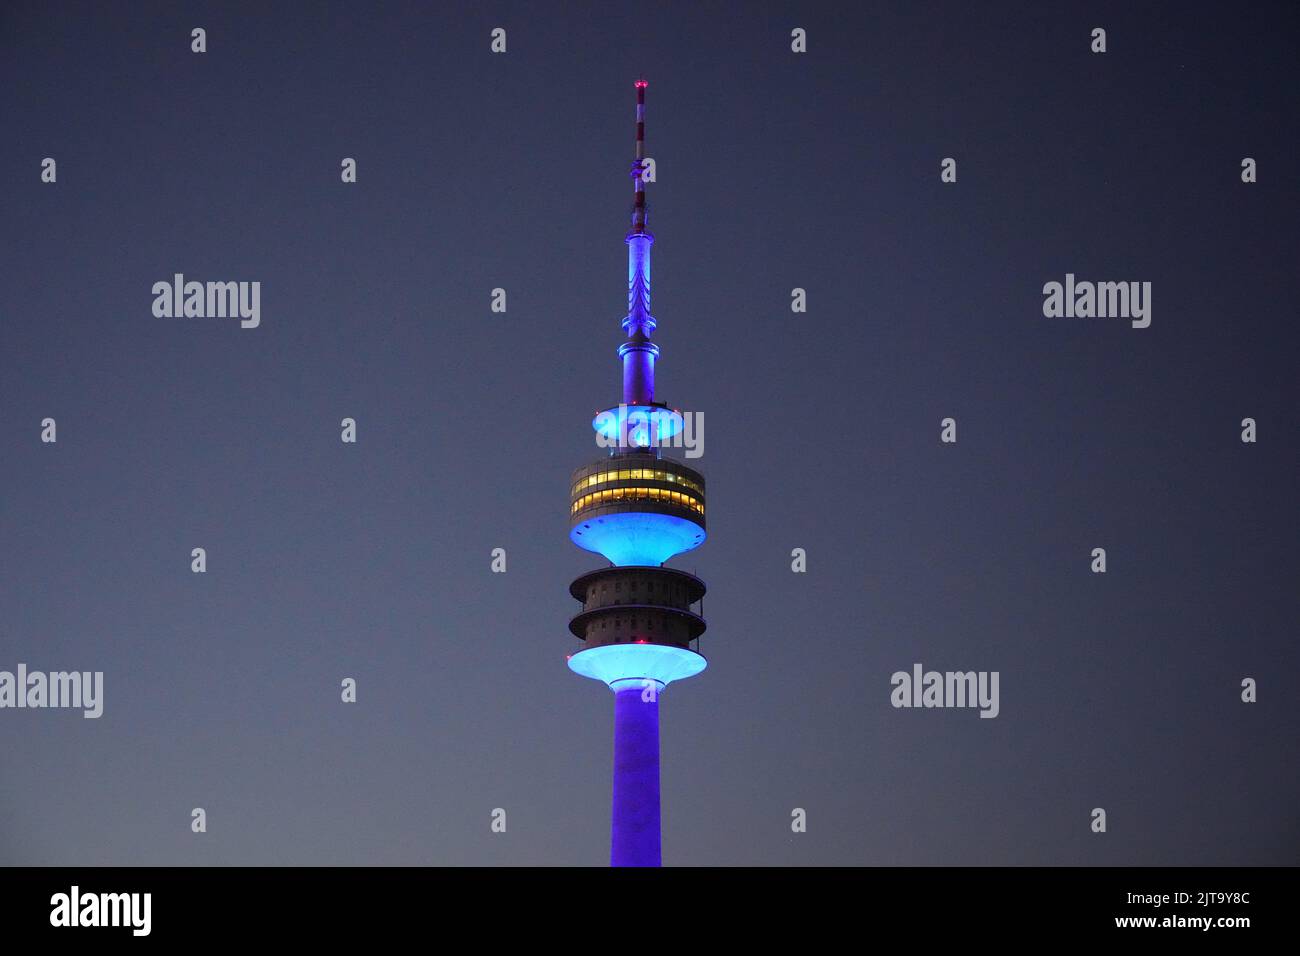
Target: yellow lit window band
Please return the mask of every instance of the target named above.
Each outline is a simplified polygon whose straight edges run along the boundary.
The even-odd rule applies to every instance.
[[[705,492],[703,488],[693,480],[669,471],[644,468],[633,468],[629,469],[611,470],[594,474],[580,480],[572,487],[571,494],[576,496],[584,489],[609,482],[623,480],[654,480],[677,484],[701,494]]]
[[[571,507],[571,513],[575,514],[588,508],[610,503],[633,500],[648,500],[685,507],[704,515],[704,503],[688,493],[648,487],[627,487],[593,492],[582,496],[574,501]]]

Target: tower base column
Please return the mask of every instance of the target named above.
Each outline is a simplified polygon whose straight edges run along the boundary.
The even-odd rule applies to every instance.
[[[615,697],[613,783],[611,827],[611,866],[661,866],[658,693],[663,689],[656,681],[650,685],[639,679],[629,679],[611,684]]]

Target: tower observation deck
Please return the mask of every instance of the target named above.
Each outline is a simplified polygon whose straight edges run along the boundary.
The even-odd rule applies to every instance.
[[[661,454],[661,447],[684,427],[681,413],[655,400],[655,364],[660,353],[652,339],[657,323],[650,311],[650,267],[653,236],[647,229],[644,138],[646,81],[636,81],[636,147],[631,172],[635,190],[630,229],[625,238],[629,253],[628,310],[621,324],[627,339],[617,348],[622,364],[622,402],[596,416],[592,424],[609,454],[572,472],[570,491],[570,539],[581,548],[604,556],[611,566],[584,574],[571,584],[570,593],[583,607],[570,623],[570,631],[584,644],[567,662],[575,673],[605,682],[615,693],[615,730],[611,865],[656,866],[661,862],[659,784],[658,694],[670,683],[700,673],[707,665],[697,646],[706,623],[696,608],[705,593],[705,584],[691,574],[664,566],[669,559],[698,547],[706,539],[704,475]]]

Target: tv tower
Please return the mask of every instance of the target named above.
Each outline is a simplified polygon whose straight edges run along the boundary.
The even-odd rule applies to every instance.
[[[597,415],[592,424],[609,455],[572,472],[570,539],[581,548],[603,555],[611,565],[582,575],[570,585],[570,594],[583,605],[568,627],[585,645],[567,660],[573,672],[605,682],[614,693],[614,746],[610,861],[612,866],[660,866],[659,695],[669,683],[696,675],[707,667],[697,643],[707,624],[693,608],[705,595],[705,584],[693,575],[663,565],[670,558],[698,547],[705,539],[705,479],[700,472],[660,455],[662,445],[683,429],[682,414],[655,400],[654,373],[659,349],[651,340],[657,322],[650,312],[650,251],[655,237],[647,230],[644,171],[645,80],[636,81],[636,148],[631,170],[635,190],[630,232],[625,237],[629,254],[628,311],[621,324],[627,338],[617,350],[622,362],[622,403]]]

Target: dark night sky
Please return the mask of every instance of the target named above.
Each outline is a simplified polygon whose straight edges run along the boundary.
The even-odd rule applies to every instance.
[[[0,205],[5,266],[0,288],[0,669],[104,670],[105,713],[0,710],[0,862],[31,864],[601,864],[607,861],[612,695],[566,670],[570,579],[601,561],[567,542],[568,473],[598,455],[587,421],[617,396],[635,76],[647,76],[660,398],[704,415],[710,541],[675,563],[708,581],[707,672],[663,696],[664,860],[670,864],[1274,864],[1298,862],[1296,325],[1297,99],[1294,4],[533,4],[8,4],[0,14]],[[928,669],[1000,671],[1001,714],[891,708],[889,675],[920,660]],[[262,323],[153,317],[151,285],[173,275],[262,282]],[[1152,327],[1111,319],[1044,318],[1041,286],[1066,275],[1153,283]],[[957,418],[959,443],[940,444],[939,420]],[[1107,28],[1109,53],[1088,52],[1092,27]],[[1107,548],[1108,574],[1089,573],[1091,548]],[[359,183],[339,182],[343,156],[359,160]],[[207,548],[208,574],[190,573],[191,548]],[[1090,833],[1089,810],[1107,808],[1108,833]],[[1243,156],[1258,159],[1259,183],[1239,181]],[[358,420],[358,444],[339,442],[342,417]],[[508,29],[508,53],[488,52],[494,26]],[[489,573],[492,548],[508,549],[508,573]],[[190,833],[190,808],[207,809],[208,833]],[[338,700],[344,676],[359,681],[358,704]],[[208,53],[189,52],[193,26],[207,28]],[[794,26],[808,30],[809,53],[789,52]],[[492,808],[508,810],[508,833],[489,833]],[[1239,701],[1244,676],[1259,681],[1259,703]],[[1245,416],[1259,421],[1258,444],[1238,440]],[[791,808],[807,809],[808,833],[790,833]],[[508,313],[489,311],[491,288],[508,290]],[[808,574],[790,573],[793,547],[808,550]],[[958,159],[958,183],[938,181],[945,156]],[[58,420],[58,444],[39,442],[44,417]],[[39,182],[44,156],[58,160],[57,184]],[[790,312],[794,286],[808,289],[808,313]]]

